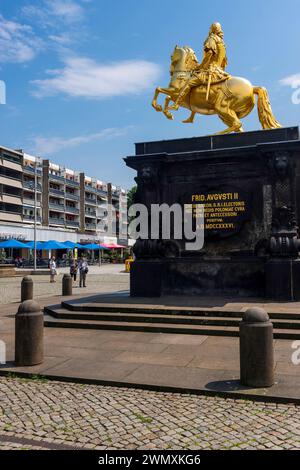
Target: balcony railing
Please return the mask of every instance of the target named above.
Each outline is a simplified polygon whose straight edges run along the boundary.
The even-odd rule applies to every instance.
[[[79,222],[69,220],[65,220],[67,221],[65,222],[66,226],[79,228]]]
[[[24,172],[29,172],[27,173],[35,174],[35,168],[28,165],[24,166]],[[36,172],[39,176],[42,172],[43,171],[39,168],[36,168]]]
[[[34,207],[35,203],[34,199],[28,199],[23,197],[23,203],[24,205],[28,205]],[[41,206],[41,202],[39,201],[37,201],[36,204],[37,207],[40,207]]]
[[[92,217],[96,217],[96,211],[91,211],[85,210],[85,214],[88,218],[89,216]]]
[[[27,221],[31,221],[34,222],[34,215],[32,215],[24,214],[23,216],[23,220]],[[41,217],[39,216],[37,216],[37,219],[36,219],[38,223],[41,223]]]
[[[61,218],[57,218],[49,217],[49,223],[55,225],[60,225],[64,226],[65,224],[65,219]]]
[[[49,203],[49,209],[51,209],[55,211],[63,211],[64,213],[65,209],[65,206],[62,204],[53,203]]]
[[[85,190],[87,191],[95,194],[97,191],[97,189],[93,187],[86,185],[85,186]]]
[[[56,175],[50,173],[49,175],[49,179],[52,180],[62,182],[64,183],[65,182],[65,178],[64,176]]]
[[[79,196],[75,194],[67,192],[65,194],[65,198],[67,199],[76,200],[74,201],[79,201]]]
[[[65,184],[70,186],[79,187],[79,182],[77,181],[71,180],[67,178],[65,178]]]
[[[34,181],[30,182],[32,181],[23,181],[23,186],[26,190],[27,189],[34,191],[35,190],[35,186]],[[43,187],[39,184],[37,184],[37,191],[40,192],[41,192],[42,188]]]
[[[105,190],[97,188],[96,192],[98,192],[96,193],[103,196],[107,196],[107,190]]]
[[[56,189],[50,187],[49,190],[50,194],[52,194],[64,197],[65,193],[64,191]]]
[[[89,223],[85,223],[85,228],[89,230],[96,230],[96,224]]]
[[[97,203],[96,199],[94,198],[90,198],[86,196],[85,198],[85,202],[89,204],[96,205]]]
[[[75,214],[79,214],[79,209],[75,207],[67,206],[65,208],[65,212],[67,212]]]

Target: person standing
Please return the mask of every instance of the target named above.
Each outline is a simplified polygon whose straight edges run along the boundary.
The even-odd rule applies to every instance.
[[[85,258],[81,258],[78,265],[79,272],[80,278],[79,283],[79,287],[86,287],[86,278],[88,271],[88,264]]]
[[[77,275],[78,269],[78,265],[76,260],[72,259],[70,265],[70,274],[73,279],[74,282],[76,282]]]
[[[55,277],[57,274],[56,266],[57,268],[55,257],[53,256],[50,260],[49,266],[50,270],[50,283],[54,283],[56,282]]]

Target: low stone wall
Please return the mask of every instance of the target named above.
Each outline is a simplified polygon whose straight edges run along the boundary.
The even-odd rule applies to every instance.
[[[12,277],[16,275],[15,267],[14,265],[6,264],[0,264],[0,278]]]

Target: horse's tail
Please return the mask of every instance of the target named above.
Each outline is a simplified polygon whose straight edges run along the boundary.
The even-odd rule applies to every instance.
[[[259,120],[264,130],[265,129],[273,129],[282,127],[276,119],[272,111],[271,105],[269,99],[268,93],[266,89],[262,87],[253,87],[254,94],[258,95],[258,99],[257,103]]]

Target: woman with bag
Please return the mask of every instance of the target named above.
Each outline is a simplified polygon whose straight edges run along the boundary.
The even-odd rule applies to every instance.
[[[49,265],[50,271],[50,283],[54,283],[56,282],[55,277],[57,275],[56,264],[55,258],[53,255],[52,258],[51,257]]]
[[[78,267],[77,261],[73,259],[72,258],[70,265],[70,274],[73,279],[74,282],[76,282]]]

